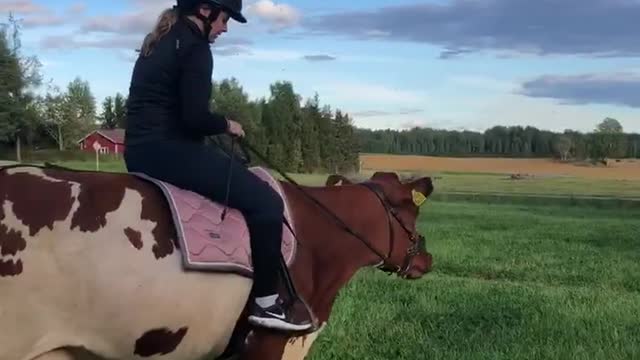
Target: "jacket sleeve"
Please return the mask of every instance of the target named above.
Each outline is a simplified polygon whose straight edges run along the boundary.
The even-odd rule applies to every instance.
[[[224,115],[218,113],[214,113],[209,110],[209,103],[212,85],[211,82],[211,70],[212,64],[211,55],[208,48],[204,46],[192,46],[182,59],[182,73],[179,86],[181,116],[184,125],[188,131],[198,135],[217,135],[226,132],[228,128],[228,123]]]

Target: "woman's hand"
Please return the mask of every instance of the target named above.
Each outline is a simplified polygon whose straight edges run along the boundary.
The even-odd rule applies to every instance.
[[[242,125],[237,122],[230,119],[227,119],[228,123],[228,128],[227,132],[232,135],[240,137],[244,137],[245,133],[242,127]]]

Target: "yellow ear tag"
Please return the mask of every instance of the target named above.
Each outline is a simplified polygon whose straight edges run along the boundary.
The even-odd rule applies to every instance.
[[[419,207],[428,199],[420,192],[415,190],[412,190],[412,196],[414,204]]]

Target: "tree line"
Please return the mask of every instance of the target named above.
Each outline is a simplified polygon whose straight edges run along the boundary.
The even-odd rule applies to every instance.
[[[318,94],[304,101],[295,91],[291,82],[283,81],[276,82],[270,85],[270,96],[251,101],[235,77],[213,83],[211,109],[223,113],[242,124],[245,130],[247,141],[262,154],[268,157],[269,161],[285,171],[298,172],[346,172],[356,170],[359,164],[359,153],[358,142],[352,120],[348,114],[339,109],[334,110],[328,105],[321,105]],[[229,146],[229,137],[223,137],[222,142]]]
[[[553,157],[564,160],[575,160],[617,158],[640,158],[640,134],[629,134],[624,132],[621,124],[614,118],[605,118],[592,132],[586,133],[570,130],[558,133],[527,126],[495,126],[483,132],[465,131],[454,131],[426,128],[414,128],[408,131],[356,129],[361,152],[376,153],[405,154],[438,156],[519,157]]]

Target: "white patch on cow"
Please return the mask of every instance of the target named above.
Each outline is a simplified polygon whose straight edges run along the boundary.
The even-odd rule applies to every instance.
[[[141,234],[141,241],[143,245],[139,251],[143,251],[153,258],[152,246],[155,242],[152,232],[157,225],[157,223],[147,219],[142,219],[142,202],[143,198],[139,192],[131,189],[126,189],[122,202],[117,211],[107,214],[107,225],[112,222],[119,223],[130,221],[132,219],[122,218],[122,216],[126,217],[132,214],[138,214],[138,216],[135,220],[135,223],[129,226],[132,230],[137,231]]]
[[[8,229],[8,231],[15,231],[20,232],[22,237],[26,240],[30,231],[28,226],[26,225],[19,219],[17,217],[13,211],[13,201],[5,200],[2,205],[5,218],[1,221]]]
[[[286,345],[283,353],[282,360],[304,360],[308,354],[314,342],[320,334],[324,329],[327,323],[323,322],[317,331],[314,332],[305,336],[297,337],[291,339]]]
[[[120,208],[106,215],[106,225],[95,232],[83,232],[76,228],[72,231],[70,225],[73,212],[63,221],[56,221],[52,229],[45,227],[33,236],[29,236],[28,228],[16,218],[10,202],[3,203],[5,217],[2,221],[7,227],[20,231],[27,242],[27,248],[17,256],[24,262],[24,271],[19,276],[0,278],[0,324],[12,324],[0,327],[0,359],[30,360],[55,348],[71,346],[83,347],[100,354],[104,358],[131,359],[137,340],[151,329],[166,328],[174,332],[184,327],[189,328],[176,350],[161,357],[166,360],[203,358],[208,355],[214,358],[224,350],[230,338],[236,321],[244,308],[252,286],[251,279],[233,274],[184,271],[181,255],[177,250],[163,259],[156,259],[151,249],[155,241],[151,232],[156,226],[155,222],[141,219],[142,197],[137,190],[127,190]],[[128,227],[141,233],[143,248],[139,250],[132,246],[124,231]],[[79,193],[80,185],[72,182],[74,197]],[[39,174],[36,168],[29,173]],[[77,211],[77,199],[73,209]]]
[[[7,169],[7,174],[11,175],[16,174],[24,173],[28,174],[42,178],[51,182],[65,182],[67,181],[50,177],[44,173],[43,169],[38,167],[20,167],[18,168],[13,168]]]

